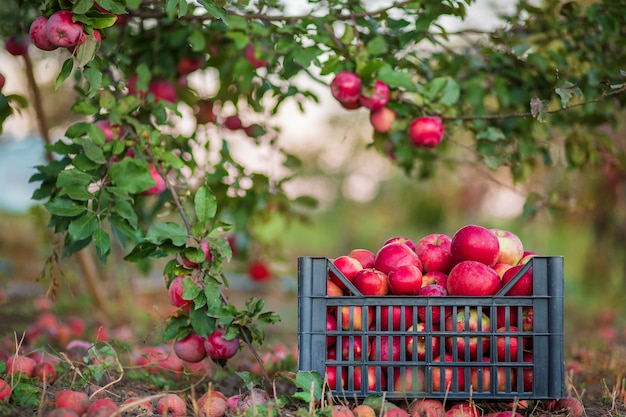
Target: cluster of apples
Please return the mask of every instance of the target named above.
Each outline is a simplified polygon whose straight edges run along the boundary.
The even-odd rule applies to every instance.
[[[388,105],[390,98],[390,90],[388,85],[379,79],[375,81],[371,94],[365,94],[361,78],[355,72],[343,71],[336,74],[330,85],[332,95],[345,109],[352,110],[364,107],[370,110],[370,122],[375,131],[382,133],[390,132],[396,119],[396,113]],[[408,136],[416,147],[425,149],[437,147],[442,141],[444,133],[444,128],[441,118],[434,116],[423,116],[413,119],[408,128]]]
[[[60,48],[66,48],[72,53],[81,45],[86,41],[88,36],[92,36],[96,41],[99,48],[102,40],[99,30],[92,30],[91,35],[86,32],[83,24],[74,20],[74,14],[69,10],[59,10],[51,15],[50,17],[42,16],[37,17],[32,23],[29,29],[29,37],[33,44],[38,48],[45,51],[51,51]]]
[[[328,359],[327,376],[332,389],[352,387],[361,391],[362,380],[368,380],[368,390],[392,389],[400,392],[410,383],[414,389],[424,382],[423,369],[417,367],[417,375],[407,368],[407,372],[372,366],[335,366],[332,361],[361,361],[364,355],[372,362],[425,361],[428,357],[425,349],[430,348],[433,362],[451,362],[468,361],[469,379],[465,377],[465,367],[446,368],[445,385],[441,385],[440,368],[433,368],[433,390],[444,392],[455,378],[454,390],[467,390],[466,381],[470,380],[474,391],[490,391],[490,368],[477,365],[483,362],[491,362],[490,355],[497,355],[497,361],[509,364],[498,369],[498,390],[514,390],[517,380],[515,369],[523,369],[524,392],[532,391],[532,367],[521,367],[522,362],[532,362],[532,348],[529,335],[533,328],[533,312],[531,306],[520,304],[492,308],[467,298],[467,305],[401,305],[397,303],[386,305],[328,305],[326,318]],[[525,250],[519,237],[510,231],[466,224],[451,237],[444,234],[430,234],[416,241],[403,237],[389,238],[376,253],[363,249],[357,249],[331,260],[341,276],[329,270],[327,282],[327,296],[336,297],[358,293],[365,296],[466,297],[489,297],[497,294],[503,286],[516,277],[516,281],[504,295],[528,297],[533,296],[533,275],[530,265],[520,277],[519,272],[536,253]],[[496,346],[489,345],[494,331],[498,333]],[[358,334],[366,328],[371,334],[364,340]],[[353,368],[352,385],[348,384],[348,368]],[[437,335],[438,331],[445,331],[446,335]],[[453,369],[459,374],[452,378]],[[394,381],[385,381],[386,376]],[[366,372],[367,378],[360,377]]]
[[[382,403],[378,401],[367,401],[351,408],[347,405],[333,405],[330,409],[330,417],[375,417],[379,416],[386,417],[522,417],[529,408],[528,401],[519,401],[514,403],[502,404],[502,409],[485,412],[485,408],[475,401],[469,400],[457,402],[443,402],[437,399],[427,399],[415,400],[405,409],[389,402]],[[579,399],[569,396],[554,400],[542,402],[536,409],[546,411],[545,415],[552,413],[559,416],[563,413],[572,417],[583,417],[584,409]]]

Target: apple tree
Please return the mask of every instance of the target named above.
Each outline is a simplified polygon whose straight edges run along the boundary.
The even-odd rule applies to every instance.
[[[49,159],[31,180],[40,185],[34,196],[50,214],[50,226],[58,237],[51,263],[93,244],[100,260],[105,263],[114,244],[124,247],[127,261],[145,264],[153,259],[166,259],[166,287],[178,276],[184,277],[181,299],[193,307],[169,319],[164,338],[181,338],[193,332],[207,337],[215,328],[226,328],[226,338],[240,337],[249,344],[263,341],[263,325],[279,318],[266,310],[262,300],[252,299],[242,308],[232,305],[222,292],[228,284],[222,269],[234,254],[228,237],[237,236],[236,251],[261,260],[254,229],[273,212],[297,221],[315,202],[311,197],[287,195],[284,186],[299,172],[300,159],[283,148],[276,116],[285,103],[303,104],[319,100],[310,85],[318,83],[328,88],[346,111],[370,111],[374,131],[369,147],[388,156],[410,176],[425,180],[439,169],[452,169],[465,165],[481,165],[490,170],[507,170],[515,181],[524,182],[534,170],[561,167],[576,172],[609,163],[624,171],[624,148],[606,132],[616,126],[626,98],[626,51],[620,47],[626,15],[621,1],[605,0],[588,5],[550,0],[541,6],[519,0],[493,30],[462,29],[454,32],[441,23],[443,18],[463,20],[473,1],[447,0],[361,2],[344,0],[306,2],[298,11],[281,1],[147,0],[4,0],[1,13],[0,30],[9,53],[22,60],[31,84],[39,129],[46,140]],[[60,63],[54,87],[70,84],[75,92],[71,123],[65,125],[64,139],[52,141],[33,71],[33,60],[52,59]],[[265,159],[268,151],[281,164],[281,175],[248,167],[236,154],[243,140],[247,154]],[[527,215],[542,207],[563,202],[549,190],[528,197]],[[18,95],[0,95],[0,121],[28,104]],[[30,48],[12,48],[30,43]]]

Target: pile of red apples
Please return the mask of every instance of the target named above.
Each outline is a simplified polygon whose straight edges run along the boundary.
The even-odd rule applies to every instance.
[[[529,302],[496,307],[481,304],[476,297],[507,296],[533,297],[532,265],[524,266],[536,253],[525,250],[519,237],[510,231],[466,224],[451,237],[444,234],[430,234],[415,241],[405,237],[394,237],[387,240],[376,253],[365,249],[354,249],[350,253],[330,260],[343,277],[329,269],[326,294],[332,298],[359,294],[368,297],[400,296],[429,297],[467,297],[467,303],[403,305],[390,301],[389,306],[378,303],[357,306],[352,300],[343,305],[329,304],[326,312],[327,346],[326,378],[331,389],[371,392],[390,391],[424,391],[424,367],[405,365],[445,362],[467,362],[467,366],[446,367],[439,365],[432,368],[432,392],[458,391],[492,392],[491,371],[497,371],[497,392],[532,392],[532,367],[523,367],[521,363],[533,361],[532,348],[533,310]],[[515,281],[505,294],[498,294],[502,287],[515,277]],[[501,363],[507,366],[493,367],[493,363]],[[515,373],[523,370],[523,377]]]

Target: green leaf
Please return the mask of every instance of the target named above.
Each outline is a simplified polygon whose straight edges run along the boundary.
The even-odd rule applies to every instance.
[[[98,0],[98,4],[104,9],[114,14],[126,14],[127,12],[124,6],[124,2],[121,0]]]
[[[431,101],[440,103],[447,106],[451,106],[455,104],[460,97],[460,86],[455,80],[449,77],[437,77],[429,82],[426,87],[426,95]]]
[[[141,242],[134,247],[129,254],[124,257],[125,260],[131,262],[137,262],[148,259],[150,257],[158,250],[158,245],[148,242]]]
[[[77,1],[72,8],[73,13],[78,14],[84,14],[91,10],[94,4],[94,0],[77,0]]]
[[[372,39],[368,42],[366,46],[368,51],[371,56],[378,56],[383,54],[388,51],[388,46],[386,42],[384,37],[378,36]]]
[[[303,394],[297,397],[307,402],[314,401],[318,401],[321,399],[323,380],[317,372],[313,371],[298,371],[294,383],[297,387],[303,390],[295,394]],[[311,393],[313,394],[313,398],[311,398]]]
[[[98,113],[99,112],[99,108],[91,103],[87,102],[88,101],[81,100],[76,103],[72,106],[72,110],[78,113],[80,113],[86,115],[94,115]]]
[[[191,325],[196,333],[202,337],[206,337],[210,335],[215,329],[217,321],[216,319],[207,315],[205,309],[197,309],[199,310],[192,309],[189,314]]]
[[[125,158],[120,161],[112,164],[109,170],[109,176],[113,184],[122,190],[133,194],[142,192],[155,185],[155,182],[151,175],[148,167],[145,162],[135,158]]]
[[[75,54],[78,67],[83,68],[84,67],[93,60],[99,47],[99,43],[94,34],[85,34],[85,41],[77,47],[76,54]],[[93,69],[91,73],[84,72],[85,78],[90,82],[91,86],[90,91],[94,92],[99,90],[102,78],[102,72]],[[97,81],[99,77],[99,81]]]
[[[414,92],[418,90],[414,81],[410,75],[404,72],[398,71],[393,70],[389,65],[384,65],[386,66],[381,67],[377,74],[377,78],[382,81],[386,83],[390,88],[403,88],[410,92]]]
[[[101,148],[96,145],[91,139],[83,138],[75,139],[75,143],[81,145],[87,158],[92,161],[99,164],[105,164],[107,161]]]
[[[109,110],[114,107],[116,103],[116,99],[112,92],[108,90],[103,90],[100,92],[99,99],[99,103],[100,107],[104,109]]]
[[[58,90],[65,80],[71,75],[74,65],[74,61],[73,57],[69,57],[71,58],[66,59],[62,66],[62,68],[55,82],[55,90]]]
[[[583,95],[582,90],[577,86],[570,82],[565,82],[563,87],[555,88],[555,93],[560,96],[562,108],[565,108],[567,104],[571,99],[574,95],[575,96],[582,99]]]
[[[182,299],[187,300],[192,300],[202,293],[202,288],[195,282],[191,278],[185,277],[182,282],[183,286],[183,290]]]
[[[95,231],[98,227],[98,220],[93,214],[87,213],[74,220],[72,220],[68,228],[69,237],[73,240],[82,240],[87,238],[94,234]]]
[[[194,200],[194,207],[198,220],[202,223],[206,224],[215,217],[217,210],[217,201],[216,197],[207,187],[203,186],[198,189],[195,195]]]
[[[228,20],[226,12],[223,8],[218,7],[208,0],[197,0],[205,9],[209,14],[221,20],[228,25]]]
[[[189,324],[188,321],[188,317],[184,315],[177,315],[179,316],[170,315],[167,321],[165,329],[162,336],[162,340],[165,342],[172,340],[178,340],[187,336],[190,332],[188,328]]]
[[[314,209],[318,207],[318,200],[311,196],[299,196],[293,200],[293,203],[300,206],[311,209]]]
[[[192,48],[192,51],[197,52],[204,51],[206,45],[206,41],[204,37],[204,33],[198,29],[194,29],[191,34],[188,38],[188,40]]]
[[[83,122],[79,122],[72,125],[65,131],[65,136],[71,139],[74,139],[86,135],[92,123]],[[54,144],[63,144],[63,142],[59,141]]]
[[[205,285],[204,292],[207,301],[208,311],[209,314],[216,317],[220,317],[222,309],[222,302],[220,290],[215,283],[209,283]]]
[[[146,240],[151,243],[160,244],[170,239],[175,246],[184,246],[189,236],[187,232],[182,225],[174,222],[168,222],[164,223],[158,223],[151,226],[146,235]]]
[[[506,138],[506,137],[500,128],[490,126],[484,130],[480,132],[476,135],[476,139],[485,139],[494,142]]]
[[[81,214],[86,211],[86,207],[82,205],[78,204],[74,201],[66,198],[58,197],[44,204],[46,208],[51,214],[62,217],[73,217]]]
[[[93,240],[96,247],[96,251],[101,261],[104,263],[108,254],[110,251],[110,237],[108,233],[101,227],[97,227],[93,234]]]
[[[57,178],[56,185],[61,188],[61,195],[68,195],[72,200],[86,201],[91,199],[95,196],[87,189],[92,181],[92,177],[90,175],[76,169],[69,169],[61,172]]]
[[[166,152],[159,156],[162,160],[171,166],[176,169],[181,169],[185,167],[185,163],[177,156],[170,152]]]

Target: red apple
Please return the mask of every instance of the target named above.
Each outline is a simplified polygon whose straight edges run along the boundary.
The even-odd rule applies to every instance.
[[[248,269],[248,275],[253,281],[260,282],[264,282],[268,280],[272,277],[272,273],[269,267],[266,262],[260,260],[249,262]]]
[[[224,126],[228,129],[233,131],[243,129],[243,124],[240,118],[236,115],[232,115],[227,117],[224,121]]]
[[[466,225],[461,228],[453,235],[450,248],[454,264],[464,261],[469,260],[480,262],[491,267],[496,264],[500,253],[500,246],[498,238],[494,232],[484,227],[476,225]]]
[[[173,346],[174,351],[181,360],[191,363],[196,363],[202,361],[206,356],[206,351],[204,346],[205,338],[195,333],[191,333],[183,338],[176,341]]]
[[[374,391],[377,389],[376,385],[379,380],[381,389],[384,390],[386,385],[386,377],[384,372],[380,371],[380,378],[377,378],[376,372],[378,368],[371,366],[355,366],[353,371],[354,383],[354,391],[361,391],[363,386],[365,390],[370,391]],[[365,375],[365,381],[363,381],[363,368],[367,369],[366,370]],[[365,382],[365,385],[362,383]]]
[[[9,357],[6,362],[6,371],[7,375],[17,378],[21,376],[26,377],[32,377],[34,374],[34,370],[37,363],[34,359],[20,354],[16,354]]]
[[[225,339],[224,337],[226,330],[222,328],[216,328],[205,340],[204,345],[207,355],[212,359],[228,359],[232,357],[237,353],[240,344],[238,335],[231,339]]]
[[[373,90],[371,95],[366,95],[362,92],[359,99],[361,105],[373,111],[381,109],[386,106],[389,100],[390,92],[388,85],[382,81],[376,80],[374,84]]]
[[[458,367],[444,366],[448,363],[454,363],[451,353],[445,353],[443,359],[439,356],[434,358],[432,366],[432,386],[433,392],[444,392],[451,391],[453,392],[464,391],[465,387],[465,367]]]
[[[368,350],[366,351],[369,352],[369,344],[365,349],[362,343],[362,338],[359,336],[349,337],[351,336],[344,336],[341,341],[342,355],[342,359],[347,361],[348,360],[360,361],[363,357],[364,350]]]
[[[204,254],[204,261],[210,261],[212,257],[208,241],[204,240],[202,240],[199,245]],[[183,257],[181,261],[184,266],[188,268],[194,268],[198,266],[198,263],[189,260]]]
[[[478,368],[472,367],[470,370],[470,383],[474,392],[491,392],[491,380],[492,376],[491,374],[492,368],[487,366],[486,367]],[[516,379],[512,368],[509,376],[511,385],[507,391],[507,370],[503,367],[496,367],[496,376],[497,391],[502,392],[515,390],[515,383]],[[492,359],[485,357],[482,361],[486,363],[490,363]]]
[[[505,295],[514,296],[532,296],[533,292],[533,276],[532,267],[530,267],[517,281],[508,291]],[[526,265],[515,265],[503,273],[501,284],[503,287],[512,280],[518,273]]]
[[[159,174],[154,165],[151,162],[149,165],[150,174],[155,182],[155,185],[142,192],[143,195],[156,195],[161,193],[166,190],[167,186],[164,178]]]
[[[431,311],[432,325],[440,323],[442,317],[440,306],[431,305],[427,306],[418,306],[418,315],[421,322],[426,322],[427,318],[427,310]],[[437,284],[430,284],[421,288],[417,296],[426,297],[442,297],[448,295],[447,289]],[[452,312],[449,306],[444,309],[445,318]]]
[[[512,267],[512,265],[501,263],[497,263],[492,267],[496,272],[500,278],[501,279],[506,271]]]
[[[436,399],[431,399],[425,398],[415,400],[409,407],[409,412],[412,417],[442,417],[445,413],[445,408],[443,404],[440,400]]]
[[[382,247],[392,243],[403,243],[405,244],[414,251],[416,247],[416,243],[411,239],[405,236],[395,236],[386,240],[381,246]]]
[[[522,368],[523,378],[523,390],[526,392],[533,392],[533,367],[526,367]],[[532,352],[524,352],[523,354],[522,361],[528,363],[533,363],[534,360]]]
[[[76,45],[74,45],[66,48],[73,54],[75,54],[80,46],[84,44],[87,40],[88,36],[92,36],[95,39],[96,43],[96,49],[97,51],[100,47],[102,42],[102,36],[99,30],[93,30],[93,34],[89,35],[85,32],[82,33]]]
[[[0,91],[2,90],[5,84],[5,77],[4,75],[0,73]]]
[[[387,274],[401,266],[406,265],[413,265],[422,270],[422,263],[417,255],[408,245],[401,243],[390,243],[383,246],[376,254],[375,269]]]
[[[386,133],[390,131],[393,124],[396,118],[396,113],[388,107],[383,107],[379,109],[371,111],[369,116],[370,122],[375,131],[382,133]]]
[[[99,127],[102,131],[105,137],[105,141],[108,142],[119,139],[122,132],[122,127],[119,125],[111,125],[109,120],[105,119],[106,120],[99,120],[95,122],[95,125]]]
[[[421,269],[414,265],[403,265],[391,271],[388,276],[389,288],[390,293],[396,295],[417,295],[422,286],[422,274]]]
[[[245,54],[246,60],[251,63],[254,68],[256,69],[260,68],[268,66],[267,65],[267,61],[263,59],[257,57],[255,48],[253,45],[249,45],[246,47]]]
[[[532,251],[524,251],[524,253],[518,264],[525,264],[532,259],[532,257],[536,256],[536,253]]]
[[[175,307],[180,308],[188,314],[193,304],[193,300],[184,300],[182,297],[184,291],[183,286],[183,280],[186,278],[183,276],[178,276],[173,279],[169,286],[168,291],[168,295],[170,303]]]
[[[203,58],[199,57],[183,57],[178,61],[176,68],[176,72],[180,75],[187,75],[201,68],[204,62]]]
[[[33,376],[37,378],[41,382],[46,381],[46,383],[51,384],[56,380],[57,374],[55,366],[49,361],[42,361],[36,364],[33,372]]]
[[[74,22],[73,19],[74,14],[68,10],[60,10],[51,15],[46,24],[46,35],[51,43],[59,47],[72,47],[78,43],[83,32],[83,25],[79,22]]]
[[[338,329],[337,318],[334,314],[328,314],[327,312],[326,325],[326,331],[329,332],[333,332],[337,330]],[[332,347],[335,345],[337,337],[335,336],[327,336],[326,341],[327,345],[327,349]]]
[[[349,330],[360,331],[364,329],[368,329],[372,322],[374,317],[374,311],[373,307],[368,307],[367,312],[367,321],[363,315],[362,306],[340,306],[340,312],[338,313],[341,317],[341,325],[343,330]]]
[[[384,417],[411,417],[408,413],[408,412],[401,408],[391,408],[384,413]]]
[[[326,370],[326,378],[328,385],[331,390],[337,390],[341,388],[345,388],[347,384],[348,374],[346,366],[341,367],[341,373],[342,374],[338,375],[338,366],[327,365]]]
[[[496,235],[498,237],[500,249],[498,258],[496,262],[499,263],[503,263],[511,265],[515,265],[520,261],[524,254],[524,250],[522,242],[518,236],[511,231],[495,228],[491,229]]]
[[[28,49],[29,42],[29,38],[25,36],[19,35],[9,36],[5,41],[5,48],[11,55],[16,56],[21,56],[26,54]]]
[[[330,85],[331,93],[336,100],[343,105],[352,108],[357,108],[361,105],[359,101],[362,86],[360,77],[356,74],[351,72],[343,71],[336,74]]]
[[[444,417],[481,417],[482,413],[473,401],[470,400],[459,403],[453,405],[445,412]]]
[[[553,407],[553,411],[565,410],[565,414],[572,417],[581,417],[586,414],[583,406],[580,400],[576,398],[571,396],[561,398],[557,399]]]
[[[505,333],[505,335],[499,336],[496,337],[496,352],[498,361],[505,362],[518,362],[519,354],[523,351],[525,343],[525,338],[514,334],[519,332],[518,328],[514,326],[509,326],[508,328],[504,326],[497,329],[497,333]]]
[[[480,262],[468,260],[469,261],[463,261],[455,265],[450,272],[447,279],[447,287],[448,295],[455,296],[490,296],[495,294],[501,289],[501,283],[498,274],[490,267]]]
[[[447,280],[448,274],[438,271],[430,271],[422,274],[422,285],[423,287],[430,284],[437,284],[445,288],[447,287]]]
[[[522,330],[526,332],[531,332],[533,329],[534,321],[534,317],[533,308],[531,307],[524,307],[522,313]]]
[[[363,268],[374,268],[375,262],[375,254],[369,250],[365,249],[354,249],[347,255],[353,258],[358,260],[361,264]]]
[[[344,294],[342,289],[335,283],[329,279],[327,281],[327,296],[338,297],[343,296]]]
[[[12,393],[12,389],[10,385],[4,380],[0,378],[0,403],[4,402],[8,402],[10,400]]]
[[[350,256],[342,255],[332,261],[333,265],[341,272],[348,281],[353,282],[356,275],[363,267],[357,259]],[[343,281],[332,271],[329,271],[329,278],[337,285],[343,290],[347,290],[347,288]]]
[[[517,326],[518,320],[518,310],[517,306],[498,306],[496,309],[496,328],[506,326],[507,324],[510,326]]]
[[[442,141],[444,132],[444,128],[441,118],[434,116],[428,116],[424,117],[419,117],[413,120],[410,125],[408,131],[409,138],[410,138],[414,145],[420,148],[432,148],[438,146]]]
[[[417,333],[416,337],[410,334],[407,338],[407,342],[406,346],[408,355],[415,360],[422,361],[427,360],[427,352],[428,346],[427,341],[427,337],[430,338],[431,344],[432,359],[440,355],[440,337],[428,336],[426,333],[426,328],[425,323],[421,322],[416,325],[408,328],[407,331],[411,333]],[[432,329],[433,333],[439,330],[439,325],[434,325]],[[424,333],[424,335],[420,335],[420,333]]]
[[[413,314],[413,308],[410,306],[400,306],[397,305],[393,306],[381,306],[380,315],[380,328],[383,330],[387,330],[391,329],[395,331],[402,331],[412,326]],[[390,317],[391,319],[391,328],[390,325]],[[391,318],[390,315],[390,309],[391,311]]]
[[[167,102],[174,103],[178,100],[176,89],[173,84],[168,81],[160,79],[156,79],[149,82],[148,92],[154,94],[154,102],[156,103],[162,100]]]
[[[447,274],[453,266],[451,250],[451,238],[444,234],[429,234],[418,241],[415,246],[415,251],[422,262],[424,272],[437,271],[443,272]]]
[[[32,23],[29,29],[29,35],[30,39],[36,47],[42,50],[49,51],[53,50],[58,48],[58,46],[52,43],[48,37],[46,33],[46,29],[47,23],[49,19],[44,16],[38,16]]]
[[[467,311],[461,308],[457,313],[456,316],[452,315],[447,318],[445,322],[445,330],[448,332],[457,332],[457,336],[446,337],[445,342],[447,351],[451,353],[456,350],[459,361],[480,359],[486,356],[490,343],[489,331],[490,333],[490,318],[482,311],[480,317],[476,308],[471,308]],[[472,333],[471,337],[463,333]],[[480,335],[480,333],[485,333],[485,335]]]
[[[387,295],[389,291],[389,280],[387,274],[375,269],[362,269],[356,273],[353,283],[355,287],[359,290],[362,295],[373,296],[378,296]]]
[[[422,367],[406,367],[403,369],[401,368],[395,368],[394,373],[393,390],[397,392],[406,392],[425,391],[425,374]],[[404,369],[404,374],[403,376],[402,373]]]
[[[202,124],[215,123],[217,118],[213,109],[213,102],[209,100],[199,100],[194,108],[194,112],[196,120],[198,124]]]
[[[401,360],[402,354],[405,350],[406,346],[402,344],[401,337],[399,336],[382,336],[371,338],[369,359],[372,361],[380,361],[387,362],[391,361],[396,362]]]

